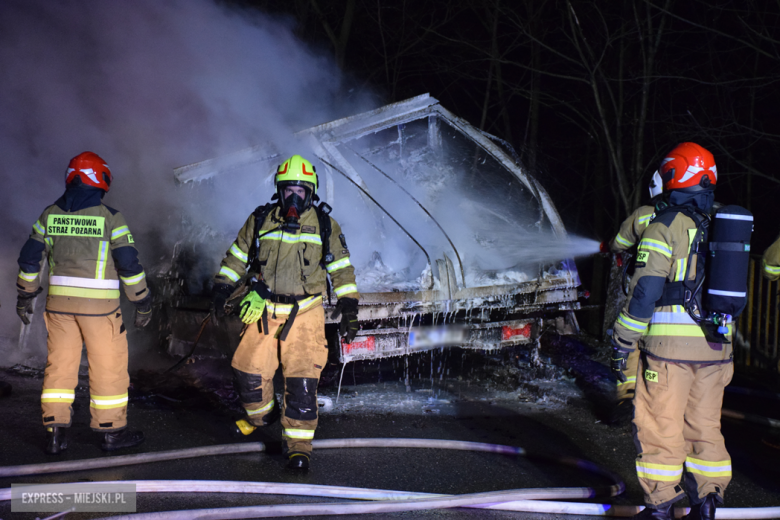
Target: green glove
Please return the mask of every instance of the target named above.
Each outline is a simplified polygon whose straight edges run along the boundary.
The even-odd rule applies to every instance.
[[[256,323],[261,317],[265,308],[266,302],[256,291],[250,291],[248,295],[241,300],[240,307],[240,317],[243,323],[249,324]]]

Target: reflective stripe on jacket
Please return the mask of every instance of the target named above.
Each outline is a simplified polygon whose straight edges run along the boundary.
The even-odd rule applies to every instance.
[[[618,233],[611,241],[609,245],[611,251],[616,253],[627,250],[634,246],[642,235],[642,234],[655,216],[655,206],[639,206],[621,225]]]
[[[55,204],[46,208],[34,225],[30,237],[24,247],[19,261],[20,269],[17,279],[17,288],[24,292],[34,292],[41,284],[40,276],[44,261],[49,260],[49,288],[47,302],[47,311],[71,314],[104,315],[113,312],[119,307],[120,281],[130,301],[139,301],[148,295],[145,273],[138,260],[133,238],[123,216],[117,211],[100,204],[71,212],[65,211]]]
[[[279,295],[298,296],[310,295],[319,297],[326,289],[326,276],[330,274],[333,294],[337,297],[360,298],[355,281],[354,268],[351,264],[348,250],[340,237],[342,233],[339,224],[331,217],[330,251],[335,260],[322,267],[322,240],[320,234],[318,217],[314,208],[310,208],[303,213],[299,222],[301,228],[293,232],[275,230],[282,222],[279,216],[279,208],[273,208],[258,231],[258,260],[262,277],[272,292]],[[253,238],[252,234],[255,228],[254,215],[250,215],[241,229],[234,243],[230,246],[215,278],[215,282],[235,286],[250,266],[248,257]],[[308,300],[300,303],[300,312],[316,307],[311,304],[304,306]],[[285,304],[279,304],[275,306],[277,314],[286,312]],[[318,298],[311,303],[320,303]]]
[[[655,218],[642,235],[638,248],[636,270],[631,282],[628,299],[613,328],[613,336],[619,344],[628,349],[636,347],[656,357],[672,361],[691,362],[730,362],[732,354],[732,345],[707,342],[701,327],[689,315],[682,305],[655,306],[656,302],[662,297],[664,285],[668,282],[681,281],[685,275],[690,248],[696,233],[696,225],[691,218],[681,213],[665,213]],[[688,274],[688,280],[695,280],[697,259],[694,255]]]
[[[764,276],[770,280],[777,280],[780,276],[780,236],[764,253],[762,261],[762,271]]]

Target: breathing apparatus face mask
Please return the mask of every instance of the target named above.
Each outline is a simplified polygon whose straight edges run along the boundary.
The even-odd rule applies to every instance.
[[[281,200],[281,213],[285,221],[285,228],[292,230],[299,229],[300,226],[298,222],[300,217],[306,209],[308,209],[310,198],[308,189],[304,188],[306,197],[302,197],[296,193],[288,193],[286,197]],[[281,196],[285,195],[285,188],[281,187],[279,191]]]
[[[306,199],[301,197],[296,193],[290,193],[283,201],[283,211],[286,217],[293,208],[299,217],[305,210],[307,205]]]

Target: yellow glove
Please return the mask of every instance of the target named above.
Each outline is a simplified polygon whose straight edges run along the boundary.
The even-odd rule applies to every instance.
[[[251,291],[247,296],[243,298],[240,304],[240,317],[243,323],[248,324],[256,323],[261,317],[265,308],[266,302],[256,291]]]

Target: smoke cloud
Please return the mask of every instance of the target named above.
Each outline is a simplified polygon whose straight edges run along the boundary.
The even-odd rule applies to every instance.
[[[368,95],[357,99],[344,94],[346,81],[326,52],[313,50],[295,38],[291,20],[221,6],[207,0],[137,0],[130,2],[95,0],[62,1],[32,0],[4,0],[0,5],[0,130],[2,190],[0,194],[0,224],[3,230],[0,252],[0,366],[45,356],[45,341],[36,341],[26,353],[16,350],[20,323],[15,314],[17,255],[41,211],[61,196],[68,159],[87,149],[101,155],[113,170],[114,182],[105,202],[125,214],[146,267],[153,264],[173,247],[175,223],[190,216],[222,218],[216,228],[237,230],[254,207],[267,200],[271,193],[247,193],[245,187],[224,183],[214,189],[213,197],[200,197],[197,207],[186,196],[186,188],[174,186],[172,168],[214,157],[274,139],[278,142],[300,129],[374,107]]]
[[[221,5],[212,0],[136,0],[129,2],[98,0],[4,0],[0,5],[0,133],[2,190],[0,194],[0,224],[3,230],[0,252],[0,365],[40,365],[46,354],[41,297],[25,352],[18,349],[20,323],[14,311],[18,254],[40,212],[62,194],[68,159],[87,149],[101,155],[110,166],[115,177],[105,202],[125,214],[147,273],[165,272],[178,242],[192,249],[186,263],[188,290],[201,293],[233,238],[252,210],[270,199],[273,189],[271,170],[275,164],[249,165],[197,185],[176,186],[172,169],[271,141],[283,156],[312,153],[308,143],[296,142],[293,132],[374,108],[380,103],[369,93],[354,94],[326,50],[312,49],[294,37],[292,20]],[[597,242],[581,239],[563,241],[554,235],[527,187],[452,128],[442,125],[440,146],[429,147],[426,118],[406,125],[402,139],[395,127],[339,146],[379,201],[412,233],[435,261],[446,255],[461,269],[446,236],[410,198],[420,200],[448,233],[463,259],[463,269],[468,287],[520,282],[539,276],[539,264],[597,251]],[[330,203],[351,245],[352,263],[357,267],[359,288],[365,291],[419,288],[430,271],[422,251],[355,188],[308,155],[321,170],[321,196]],[[154,365],[154,334],[138,332],[130,325],[131,365]],[[369,159],[412,193],[405,193],[360,157]],[[125,323],[133,307],[125,303]]]

